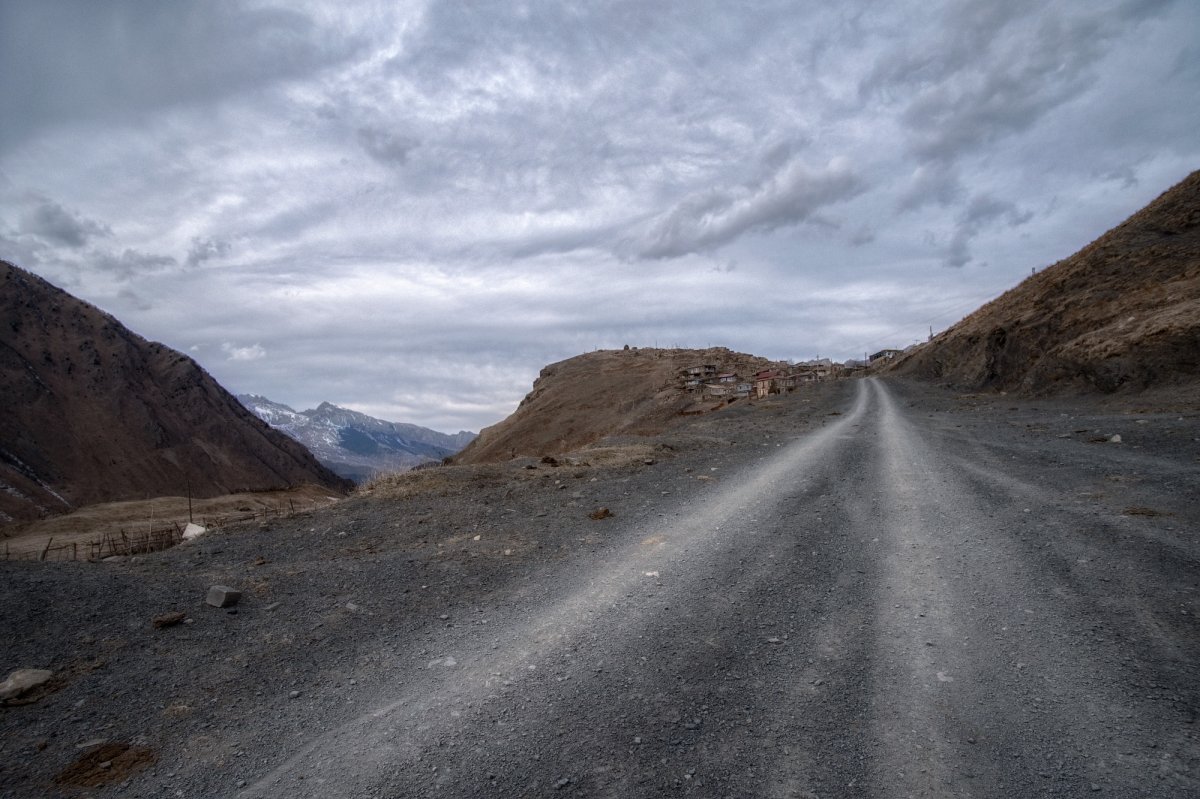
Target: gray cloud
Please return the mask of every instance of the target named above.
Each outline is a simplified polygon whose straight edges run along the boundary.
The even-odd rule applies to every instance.
[[[227,241],[211,237],[204,238],[194,237],[186,257],[186,264],[190,267],[194,267],[204,262],[229,255],[232,250],[232,245]]]
[[[112,230],[107,226],[67,210],[57,203],[49,200],[42,200],[33,208],[25,213],[21,221],[20,232],[37,236],[52,245],[61,245],[71,248],[80,248],[86,245],[92,238],[110,236]]]
[[[509,413],[543,364],[597,347],[723,344],[773,357],[849,356],[909,342],[1083,245],[1200,164],[1195,88],[1200,71],[1200,5],[1182,2],[945,0],[803,4],[764,0],[678,4],[501,2],[411,4],[257,0],[188,4],[65,1],[0,3],[0,106],[0,255],[52,278],[149,337],[189,349],[227,386],[307,407],[326,400],[444,429],[477,428]],[[43,202],[63,211],[35,221],[31,214]]]
[[[971,261],[970,244],[986,227],[995,222],[1002,221],[1010,227],[1018,227],[1027,223],[1034,217],[1030,210],[1022,210],[1010,201],[1001,200],[986,194],[979,194],[972,197],[960,216],[946,253],[946,265],[953,267],[962,267]]]
[[[809,169],[797,159],[784,164],[772,175],[761,183],[724,190],[716,189],[695,193],[684,198],[671,209],[654,220],[637,246],[638,255],[649,258],[668,258],[717,248],[748,232],[767,232],[810,219],[819,209],[854,196],[865,189],[864,181],[843,162],[836,161],[820,169]]]
[[[102,272],[120,280],[127,280],[153,272],[165,270],[178,265],[176,259],[169,256],[150,254],[128,248],[121,252],[95,251],[80,262],[84,268]]]
[[[367,126],[358,129],[356,134],[358,142],[369,155],[380,163],[402,165],[407,161],[409,153],[420,144],[417,140],[394,132],[375,127]]]
[[[113,118],[180,103],[203,102],[255,86],[302,75],[346,57],[361,40],[346,36],[336,27],[319,27],[313,18],[293,9],[261,7],[241,2],[197,5],[116,0],[99,4],[85,0],[60,0],[52,4],[12,2],[0,3],[0,75],[0,107],[23,112],[7,114],[0,146],[22,139],[45,125],[86,118]]]
[[[943,161],[935,161],[930,163],[923,163],[915,169],[907,186],[899,195],[897,206],[901,211],[909,211],[931,203],[945,207],[951,205],[962,197],[965,190],[957,170]]]

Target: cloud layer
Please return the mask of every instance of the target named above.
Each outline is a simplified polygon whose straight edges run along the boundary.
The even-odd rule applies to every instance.
[[[864,350],[907,345],[1103,232],[1200,164],[1195,88],[1200,84],[1200,6],[1180,0],[842,3],[443,3],[224,2],[185,5],[17,0],[0,6],[0,106],[0,254],[116,314],[135,330],[191,353],[227,387],[306,407],[326,399],[389,418],[453,430],[491,424],[511,411],[542,364],[598,347],[721,344],[773,357],[860,356]]]

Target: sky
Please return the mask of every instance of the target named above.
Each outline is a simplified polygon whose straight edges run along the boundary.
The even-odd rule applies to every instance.
[[[493,424],[512,412],[544,365],[584,352],[624,346],[722,346],[775,359],[849,358],[926,339],[1032,273],[1076,251],[1200,166],[1200,4],[1192,0],[940,0],[532,2],[227,2],[1,0],[0,22],[0,255],[113,314],[135,332],[188,353],[232,392],[261,394],[301,410],[328,401],[376,416],[450,432]]]

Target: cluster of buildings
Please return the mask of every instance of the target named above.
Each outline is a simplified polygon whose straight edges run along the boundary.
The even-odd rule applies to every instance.
[[[765,397],[771,394],[789,393],[802,384],[837,378],[861,369],[859,365],[838,364],[826,358],[807,361],[777,368],[758,371],[754,375],[745,377],[729,372],[720,372],[715,364],[703,364],[685,368],[681,376],[684,390],[704,398],[734,398]]]

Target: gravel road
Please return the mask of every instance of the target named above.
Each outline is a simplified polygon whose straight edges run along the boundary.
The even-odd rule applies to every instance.
[[[7,668],[104,661],[37,704],[4,709],[0,793],[44,796],[80,739],[108,737],[154,747],[157,763],[96,795],[273,797],[642,796],[767,797],[1200,796],[1198,584],[1200,552],[1200,421],[1195,414],[1114,412],[1092,404],[957,396],[908,383],[862,379],[703,418],[662,438],[654,463],[612,469],[549,467],[488,471],[468,493],[354,501],[260,531],[227,531],[200,545],[121,564],[5,565]],[[195,604],[213,580],[256,585],[235,615]],[[149,630],[148,617],[176,606],[191,609],[193,624]],[[84,614],[84,632],[45,634],[51,618]],[[593,522],[586,512],[603,504],[614,516]]]

